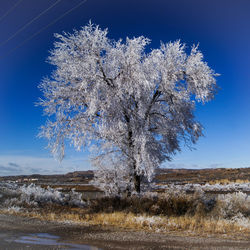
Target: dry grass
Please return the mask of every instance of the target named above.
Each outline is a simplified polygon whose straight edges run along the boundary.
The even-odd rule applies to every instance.
[[[2,210],[1,212],[4,213],[12,214],[36,218],[48,221],[68,222],[86,225],[91,225],[110,226],[118,228],[149,231],[165,233],[172,232],[190,235],[214,235],[226,237],[248,238],[250,234],[250,228],[238,224],[224,219],[218,219],[206,218],[199,216],[172,216],[168,217],[164,216],[158,216],[136,215],[132,213],[117,212],[111,213],[103,213],[91,214],[87,213],[81,209],[77,209],[67,212],[46,212],[41,211],[33,212],[23,212]]]
[[[223,185],[228,184],[236,184],[234,183],[241,184],[250,183],[250,180],[248,179],[241,179],[231,180],[226,178],[224,179],[219,179],[211,180],[208,182],[210,185],[219,184]]]
[[[130,197],[105,197],[93,200],[91,202],[89,205],[89,211],[92,213],[106,213],[121,212],[137,214],[158,215],[171,216],[175,216],[192,215],[210,212],[213,208],[215,204],[215,200],[210,198],[209,200],[204,199],[199,195],[187,195],[183,193],[179,192],[175,193],[164,194],[151,197],[150,196],[136,197],[138,196]]]
[[[20,195],[14,197],[10,196],[6,201],[8,201],[7,206],[0,211],[2,213],[14,214],[41,219],[47,221],[53,221],[70,222],[91,225],[109,226],[128,229],[150,231],[167,233],[171,231],[176,233],[202,235],[212,234],[238,237],[239,235],[246,238],[250,236],[250,201],[246,195],[240,192],[232,194],[220,195],[215,199],[213,196],[208,196],[201,192],[190,194],[172,191],[168,193],[162,194],[149,193],[142,196],[122,197],[105,197],[83,202],[84,205],[79,207],[70,205],[70,203],[52,202],[51,198],[48,200],[41,196],[34,204],[34,197],[33,193],[28,197]]]

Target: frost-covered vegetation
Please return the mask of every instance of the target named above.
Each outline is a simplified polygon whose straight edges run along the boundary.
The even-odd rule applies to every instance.
[[[203,233],[221,233],[225,234],[250,233],[250,196],[242,192],[214,195],[204,193],[201,189],[193,194],[188,194],[182,191],[177,190],[170,190],[164,193],[144,193],[139,196],[128,197],[124,198],[118,197],[106,197],[94,201],[91,205],[91,211],[98,215],[93,219],[101,224],[118,225],[124,227],[139,228],[165,232],[171,230],[182,230]]]
[[[48,61],[56,67],[50,78],[45,78],[40,87],[43,93],[43,98],[39,103],[50,120],[42,128],[40,135],[48,139],[52,153],[60,159],[64,156],[65,141],[69,141],[78,150],[94,144],[97,149],[93,162],[97,167],[96,186],[100,180],[99,187],[110,189],[110,178],[117,178],[116,182],[121,184],[117,190],[123,189],[140,193],[142,177],[149,181],[153,179],[156,169],[165,161],[169,160],[176,152],[181,150],[181,141],[190,148],[202,135],[202,126],[195,118],[194,112],[196,104],[209,102],[216,93],[216,74],[207,64],[198,46],[194,46],[188,50],[187,46],[179,41],[163,43],[156,49],[147,50],[151,40],[143,36],[116,40],[109,38],[107,29],[103,30],[98,26],[89,23],[80,30],[73,33],[56,34],[57,40]],[[120,182],[121,177],[127,181]],[[112,177],[110,171],[114,172]]]
[[[83,201],[81,194],[73,191],[64,193],[56,189],[49,188],[43,188],[34,184],[21,186],[13,184],[2,184],[0,187],[0,211],[4,212],[22,214],[48,219],[89,223],[90,224],[98,224],[113,225],[125,227],[145,228],[156,231],[177,230],[205,230],[207,232],[215,232],[224,233],[226,229],[232,232],[250,232],[250,196],[242,192],[237,192],[217,195],[205,192],[197,187],[194,193],[187,192],[183,189],[181,190],[177,187],[161,193],[153,192],[145,192],[128,197],[116,196],[104,196],[100,198],[87,201]]]
[[[230,235],[236,235],[242,237],[250,233],[250,197],[246,194],[241,192],[215,195],[208,194],[199,189],[192,194],[176,189],[161,193],[146,192],[128,197],[116,196],[105,196],[101,198],[83,202],[80,194],[74,192],[62,193],[58,190],[50,188],[43,188],[33,185],[26,186],[8,185],[4,185],[0,187],[0,212],[17,214],[50,220],[73,222],[95,225],[109,225],[127,228],[147,230],[152,230],[158,232],[167,232],[171,230],[184,231],[191,233],[218,233]]]
[[[200,190],[195,192],[194,194],[189,194],[175,190],[170,190],[162,194],[149,192],[150,193],[143,193],[139,196],[128,197],[124,198],[118,197],[106,197],[93,201],[91,208],[95,212],[109,212],[122,211],[131,212],[137,214],[159,215],[174,216],[187,215],[192,216],[201,215],[204,217],[209,217],[219,219],[235,219],[237,218],[249,220],[250,218],[250,196],[241,192],[215,195],[207,194]]]
[[[82,198],[82,194],[77,192],[73,190],[68,193],[63,193],[57,189],[49,188],[51,187],[43,188],[35,184],[25,185],[19,186],[15,184],[2,183],[0,186],[0,206],[3,208],[14,209],[14,210],[23,208],[27,207],[41,207],[45,206],[49,204],[56,204],[64,206],[83,207],[85,204]]]
[[[163,185],[151,184],[151,187],[153,190],[158,189],[167,190],[171,190],[189,192],[201,191],[208,192],[250,192],[250,182],[246,182],[248,183],[241,183],[221,184],[186,184],[182,185],[178,184],[173,184]]]

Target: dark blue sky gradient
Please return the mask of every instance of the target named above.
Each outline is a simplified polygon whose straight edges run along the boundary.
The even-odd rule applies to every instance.
[[[50,154],[45,148],[46,140],[36,138],[39,128],[47,118],[42,116],[42,109],[33,105],[41,95],[37,87],[43,77],[50,74],[53,67],[46,63],[49,50],[53,48],[54,33],[70,32],[83,26],[91,19],[93,23],[99,24],[103,28],[109,28],[109,38],[116,39],[143,35],[153,40],[149,48],[157,48],[161,41],[166,42],[178,39],[187,44],[188,48],[198,43],[208,65],[221,75],[217,80],[220,90],[213,101],[205,105],[198,106],[196,113],[204,128],[205,137],[200,139],[194,152],[184,148],[182,153],[175,156],[171,164],[167,163],[164,165],[174,167],[250,167],[250,72],[249,68],[250,56],[250,0],[212,0],[208,1],[194,0],[105,0],[89,0],[80,7],[20,47],[12,51],[17,46],[33,34],[82,1],[80,0],[62,0],[60,3],[7,43],[0,47],[0,173],[1,176],[1,166],[6,166],[10,163],[1,161],[1,157],[12,156],[19,165],[18,156],[27,158],[36,157],[50,158]],[[55,0],[24,0],[10,14],[0,21],[0,44],[6,40],[25,24],[55,2]],[[15,4],[18,0],[9,0],[0,2],[0,19],[8,9]],[[68,153],[68,159],[87,157],[88,153],[76,154],[70,149]],[[89,168],[88,162],[82,165],[79,163],[76,168]],[[56,162],[51,168],[58,172],[58,166]],[[25,165],[25,159],[21,163]],[[61,164],[60,169],[64,171]],[[33,168],[32,172],[36,172]]]

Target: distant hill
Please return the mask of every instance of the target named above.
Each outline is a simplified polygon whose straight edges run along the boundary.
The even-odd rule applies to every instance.
[[[80,177],[85,176],[92,177],[92,179],[94,175],[94,171],[90,170],[86,170],[88,171],[78,171],[70,172],[66,174],[65,175],[65,176],[70,178],[75,177]]]
[[[231,182],[240,181],[250,181],[250,168],[218,168],[214,169],[210,168],[204,169],[163,169],[159,169],[155,178],[156,182],[170,183],[174,183],[178,182],[183,184],[186,183],[204,183],[220,181],[220,179],[222,183],[227,181]]]
[[[158,169],[156,175],[154,179],[155,182],[164,184],[171,183],[178,183],[182,184],[189,183],[198,183],[202,184],[210,182],[220,183],[246,181],[250,182],[250,168],[238,168],[234,169],[230,168],[204,169]],[[31,175],[9,176],[0,177],[0,181],[7,181],[5,180],[20,182],[28,182],[51,183],[55,184],[60,183],[76,183],[88,184],[90,180],[92,180],[94,175],[94,171],[89,170],[87,171],[80,171],[70,172],[66,174],[58,175],[43,175],[35,174]]]

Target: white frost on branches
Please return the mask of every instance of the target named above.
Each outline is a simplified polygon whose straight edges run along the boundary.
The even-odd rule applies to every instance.
[[[56,67],[50,78],[44,79],[40,86],[44,95],[39,104],[44,107],[44,113],[52,118],[42,128],[41,136],[49,138],[49,145],[53,154],[62,159],[64,155],[64,140],[69,140],[76,149],[80,150],[87,145],[96,144],[101,152],[96,156],[101,158],[111,154],[111,159],[120,159],[122,164],[119,171],[129,174],[131,180],[145,176],[148,180],[152,179],[156,168],[165,160],[170,160],[172,155],[180,149],[180,142],[184,141],[186,145],[191,146],[202,134],[202,127],[199,122],[195,120],[194,113],[195,103],[200,102],[204,103],[213,98],[216,88],[215,73],[203,59],[203,55],[196,46],[192,48],[190,54],[185,53],[185,45],[179,41],[162,44],[159,49],[152,49],[150,53],[145,53],[146,46],[150,43],[149,39],[142,36],[130,39],[114,41],[107,37],[107,29],[103,30],[91,23],[71,34],[56,35],[57,40],[48,61]],[[114,170],[111,160],[107,172]],[[102,166],[100,171],[104,171]]]

